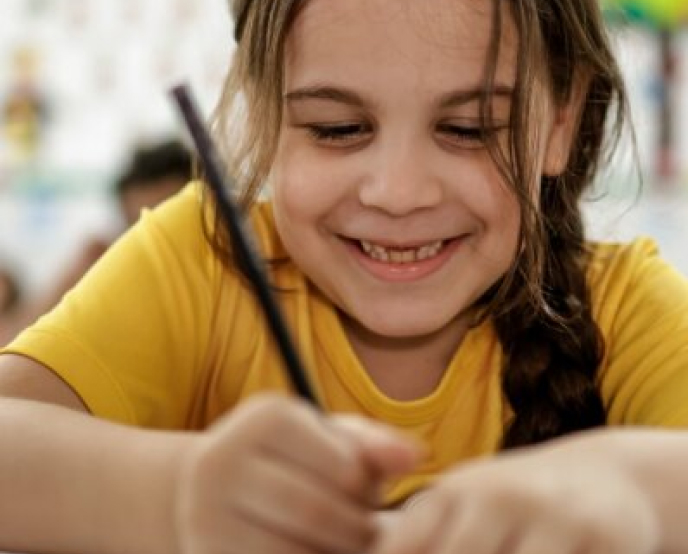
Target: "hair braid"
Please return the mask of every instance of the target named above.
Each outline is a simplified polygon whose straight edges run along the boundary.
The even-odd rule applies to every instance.
[[[593,319],[585,269],[588,256],[584,248],[582,218],[576,206],[569,206],[561,192],[560,179],[544,179],[542,190],[543,214],[547,214],[546,259],[543,269],[543,286],[546,305],[534,319],[531,311],[514,309],[495,318],[496,329],[504,350],[503,389],[515,415],[503,438],[503,449],[539,442],[564,434],[605,424],[605,412],[595,378],[603,353],[603,342],[597,325]],[[517,279],[512,286],[520,287]]]

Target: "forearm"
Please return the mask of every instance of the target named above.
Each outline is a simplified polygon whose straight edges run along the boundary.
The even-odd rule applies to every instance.
[[[180,434],[144,431],[112,424],[68,409],[31,401],[0,399],[0,546],[0,550],[33,551],[169,551],[174,549],[173,501],[176,467],[191,437]]]
[[[688,529],[685,525],[685,516],[688,512],[688,473],[685,468],[688,461],[688,431],[676,430],[664,430],[653,428],[613,428],[581,435],[581,440],[591,442],[589,447],[614,459],[622,468],[627,470],[632,478],[647,497],[655,512],[660,531],[661,552],[685,552],[688,548]]]

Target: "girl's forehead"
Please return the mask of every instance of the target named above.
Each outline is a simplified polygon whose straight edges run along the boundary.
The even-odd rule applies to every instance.
[[[307,0],[293,23],[287,42],[287,69],[319,68],[340,69],[368,63],[420,66],[446,64],[447,72],[460,69],[483,74],[484,63],[492,39],[493,11],[498,4],[503,11],[498,73],[510,73],[515,64],[517,43],[517,34],[507,3],[486,0]]]

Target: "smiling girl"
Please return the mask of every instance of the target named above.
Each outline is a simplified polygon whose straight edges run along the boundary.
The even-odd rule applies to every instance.
[[[237,46],[214,128],[259,240],[283,309],[325,412],[321,415],[291,396],[289,386],[259,310],[209,198],[197,183],[140,221],[57,307],[5,349],[0,361],[0,547],[11,550],[377,551],[610,551],[686,549],[688,435],[661,429],[688,425],[688,283],[659,258],[648,239],[623,245],[586,242],[578,203],[624,124],[626,94],[605,36],[597,0],[234,0]]]

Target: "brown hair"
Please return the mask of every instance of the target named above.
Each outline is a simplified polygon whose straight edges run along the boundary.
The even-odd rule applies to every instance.
[[[603,357],[604,343],[591,312],[590,293],[586,278],[588,254],[579,202],[585,190],[590,187],[600,165],[612,152],[620,139],[627,112],[627,101],[624,83],[609,45],[597,0],[517,0],[509,3],[519,35],[518,67],[508,153],[502,153],[492,139],[489,146],[504,176],[519,198],[521,209],[520,254],[511,270],[495,288],[487,312],[492,314],[504,353],[503,388],[515,416],[505,433],[502,445],[506,448],[535,443],[567,433],[604,424],[606,417],[595,375]],[[532,152],[536,141],[528,141],[538,115],[537,96],[529,93],[544,78],[556,108],[575,101],[577,87],[588,86],[582,93],[579,122],[566,169],[561,175],[539,178],[529,161],[536,159]],[[502,2],[494,0],[494,32],[486,82],[492,83],[498,53]],[[534,206],[530,199],[531,186],[538,178],[540,182],[539,206]],[[483,118],[489,119],[488,95],[483,101]]]
[[[625,88],[605,33],[598,0],[512,0],[507,3],[519,32],[518,66],[507,148],[502,148],[494,137],[486,137],[487,145],[507,184],[518,198],[521,212],[520,253],[509,272],[482,297],[480,318],[492,317],[504,352],[503,389],[515,415],[504,435],[503,448],[535,443],[573,431],[604,424],[605,414],[595,376],[603,355],[604,344],[592,316],[590,294],[586,280],[587,254],[579,202],[584,191],[590,186],[600,164],[617,143],[624,123],[627,107]],[[268,176],[277,145],[282,112],[284,46],[289,27],[305,0],[230,0],[237,25],[237,49],[214,121],[214,130],[227,161],[230,174],[236,179],[241,204],[245,209],[253,203]],[[565,172],[560,175],[540,178],[532,161],[537,142],[532,138],[538,116],[537,97],[529,92],[543,82],[556,107],[567,105],[583,81],[587,86],[580,105],[579,126]],[[493,84],[499,51],[504,1],[493,0],[493,33],[486,66],[486,92],[480,107],[485,129],[491,129],[490,88]],[[209,236],[220,258],[232,265],[227,233],[220,225]],[[540,180],[540,203],[531,202],[533,186]],[[230,131],[242,129],[241,138]]]

